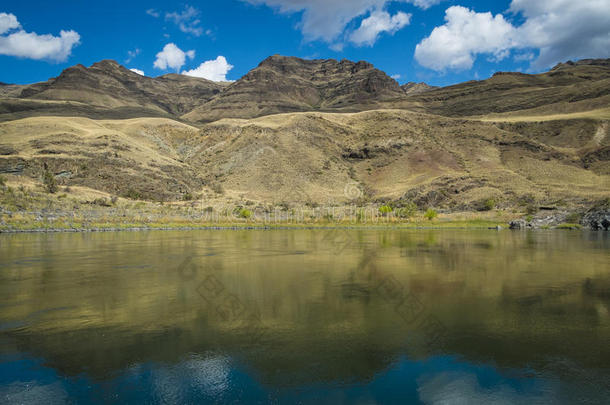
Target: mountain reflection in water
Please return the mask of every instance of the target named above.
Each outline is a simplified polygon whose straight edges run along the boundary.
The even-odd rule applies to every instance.
[[[282,230],[274,231],[222,231],[0,235],[0,401],[10,403],[115,402],[130,403],[275,402],[284,403],[442,403],[495,403],[604,402],[610,395],[610,239],[607,233],[561,232],[348,230]]]

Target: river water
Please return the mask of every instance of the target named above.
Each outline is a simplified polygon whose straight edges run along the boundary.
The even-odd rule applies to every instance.
[[[0,235],[0,403],[170,403],[356,403],[369,404],[608,403],[610,391],[610,234],[570,231],[364,230],[329,230],[217,231],[191,231]]]

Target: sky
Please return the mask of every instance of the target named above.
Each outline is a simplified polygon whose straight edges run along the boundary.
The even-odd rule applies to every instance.
[[[542,72],[561,62],[586,58],[610,58],[610,0],[329,0],[190,0],[184,3],[155,0],[106,0],[101,2],[80,0],[44,1],[25,1],[0,3],[0,82],[22,84],[44,81],[60,74],[63,69],[76,64],[90,65],[104,59],[112,59],[141,74],[153,77],[168,73],[180,73],[218,81],[237,80],[267,57],[276,54],[312,59],[322,58],[366,60],[402,83],[413,81],[443,86],[470,80],[486,79],[498,71]]]

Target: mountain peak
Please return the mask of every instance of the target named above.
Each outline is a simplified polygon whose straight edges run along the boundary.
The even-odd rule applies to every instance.
[[[102,60],[93,64],[91,67],[105,68],[109,67],[113,68],[122,67],[119,63],[114,60],[108,59],[104,60]]]
[[[278,55],[272,55],[260,63],[257,67],[233,84],[211,101],[188,114],[187,119],[204,122],[225,117],[251,118],[257,116],[286,112],[301,111],[355,111],[372,108],[386,102],[404,99],[405,95],[396,81],[366,61],[354,62],[346,59],[339,61],[332,59],[316,59],[312,60]]]
[[[431,86],[423,82],[418,83],[414,82],[408,82],[401,86],[402,90],[407,94],[409,95],[418,94],[433,90],[439,87]]]

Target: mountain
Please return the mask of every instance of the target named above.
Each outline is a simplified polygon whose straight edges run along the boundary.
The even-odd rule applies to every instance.
[[[142,76],[129,70],[113,61],[105,60],[94,64],[88,68],[82,65],[77,65],[64,70],[60,75],[45,82],[26,86],[18,86],[4,93],[13,99],[0,101],[0,113],[3,105],[12,104],[13,109],[6,107],[5,111],[31,113],[38,115],[48,114],[57,115],[83,115],[96,118],[128,118],[142,116],[178,116],[187,112],[218,94],[226,87],[226,83],[218,83],[199,78],[173,74],[153,78]]]
[[[515,72],[498,72],[489,79],[480,81],[473,81],[434,90],[413,96],[412,99],[419,102],[422,107],[421,111],[447,116],[478,116],[486,114],[518,112],[522,114],[527,110],[529,114],[544,114],[576,112],[608,107],[610,103],[610,66],[609,59],[603,60],[588,60],[575,63],[571,62],[557,66],[549,72],[533,75]]]
[[[332,59],[324,60],[310,60],[274,55],[261,62],[259,66],[230,86],[226,90],[209,102],[204,104],[182,117],[191,122],[208,122],[223,118],[250,118],[277,113],[303,111],[360,111],[374,108],[387,101],[396,101],[406,98],[398,83],[383,72],[366,62],[337,61]]]
[[[435,207],[450,210],[476,210],[491,201],[502,207],[519,210],[531,205],[572,207],[589,206],[610,195],[610,60],[588,60],[561,64],[544,74],[498,73],[488,79],[435,89],[422,83],[402,86],[366,62],[314,60],[272,56],[235,83],[217,83],[175,74],[154,78],[142,77],[108,60],[87,68],[79,65],[65,70],[59,77],[31,86],[0,86],[0,174],[38,183],[44,166],[56,174],[58,184],[92,189],[99,193],[162,201],[178,201],[197,194],[209,205],[251,202],[261,207],[285,202],[292,204],[415,202],[420,208]]]
[[[409,95],[412,94],[418,94],[433,90],[439,88],[435,86],[430,86],[427,84],[423,82],[419,83],[413,82],[409,82],[405,84],[401,86],[401,87],[405,93]]]

